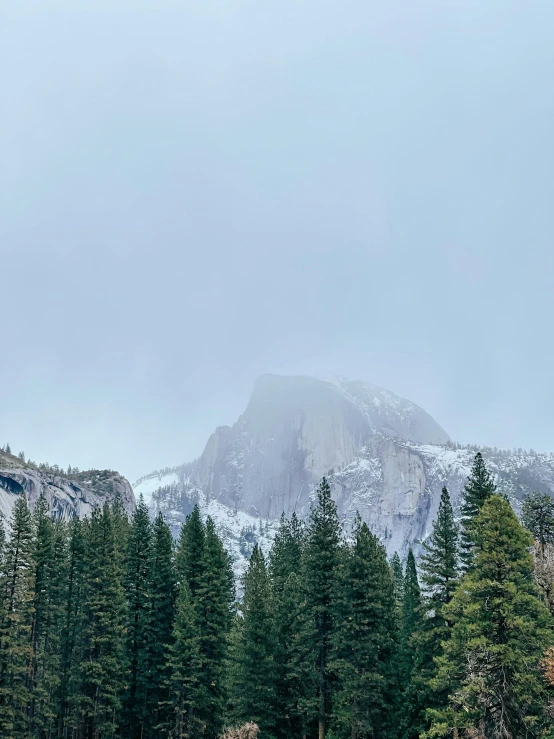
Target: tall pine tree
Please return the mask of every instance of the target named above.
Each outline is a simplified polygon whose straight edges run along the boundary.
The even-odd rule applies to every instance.
[[[232,622],[232,607],[234,599],[234,581],[230,558],[217,534],[213,520],[208,518],[205,530],[205,537],[201,561],[199,565],[200,578],[196,595],[190,592],[195,612],[200,641],[200,655],[202,666],[200,677],[200,702],[198,712],[206,739],[216,739],[223,725],[224,710],[227,700],[226,686],[224,678],[229,644],[229,634]]]
[[[6,550],[0,584],[1,601],[0,624],[0,736],[5,736],[11,739],[26,739],[28,735],[28,709],[31,697],[28,680],[29,667],[33,657],[31,634],[33,619],[33,603],[35,595],[35,578],[34,545],[32,518],[24,495],[20,495],[13,508],[10,526],[10,535]]]
[[[163,712],[163,720],[158,729],[163,736],[167,736],[171,739],[193,739],[208,735],[205,715],[201,713],[206,700],[202,700],[203,687],[201,683],[203,668],[201,652],[201,640],[193,601],[188,583],[184,581],[180,586],[173,635],[168,657],[169,676],[168,685],[168,696],[169,710]]]
[[[58,704],[58,736],[65,738],[68,734],[70,726],[74,726],[77,707],[76,698],[79,694],[80,682],[80,674],[79,667],[82,656],[80,649],[82,645],[81,630],[83,623],[83,599],[85,556],[85,546],[84,529],[86,525],[76,518],[69,523],[67,566],[65,596],[63,606],[63,627],[60,650],[60,678]]]
[[[337,594],[335,605],[336,627],[333,636],[333,667],[337,677],[337,686],[333,706],[333,722],[337,736],[353,739],[385,739],[395,734],[395,678],[392,659],[397,647],[396,637],[397,611],[394,582],[384,549],[366,525],[358,518],[355,526],[353,546],[343,549],[339,570]]]
[[[166,711],[169,704],[169,681],[171,668],[168,659],[173,639],[177,591],[176,575],[173,551],[173,542],[170,530],[160,512],[153,524],[151,555],[149,574],[149,598],[150,602],[148,626],[148,662],[144,669],[148,680],[144,725],[144,739],[152,739],[157,736],[155,727],[161,724],[167,725]]]
[[[461,523],[460,558],[462,570],[466,571],[470,566],[472,558],[472,550],[474,539],[472,531],[473,523],[485,501],[496,492],[496,485],[487,469],[481,453],[477,452],[471,472],[464,489],[464,494],[461,506]]]
[[[290,738],[301,734],[301,713],[298,709],[304,691],[302,682],[297,679],[294,668],[294,647],[301,604],[301,592],[299,572],[304,543],[304,528],[294,512],[290,520],[283,515],[269,555],[269,569],[273,596],[275,625],[278,636],[276,657],[277,669],[276,680],[277,706],[277,731],[279,736]]]
[[[141,497],[133,515],[128,535],[125,584],[127,602],[126,649],[126,657],[128,673],[123,715],[126,735],[131,739],[143,739],[145,726],[147,719],[147,697],[151,677],[148,673],[149,645],[150,603],[149,581],[151,561],[151,526],[147,507]]]
[[[533,578],[533,560],[530,552],[531,536],[521,525],[507,501],[495,494],[484,503],[472,529],[475,550],[472,567],[462,580],[451,601],[443,610],[445,617],[453,623],[450,639],[445,643],[444,652],[438,659],[439,671],[434,686],[449,695],[449,704],[442,709],[429,711],[432,725],[427,737],[450,736],[454,731],[465,737],[485,737],[489,739],[515,739],[538,736],[541,728],[542,708],[546,698],[540,671],[541,659],[546,649],[554,640],[549,612],[539,598]]]
[[[244,723],[251,721],[259,725],[262,735],[270,739],[274,737],[278,721],[277,686],[277,634],[275,629],[273,597],[264,556],[258,545],[255,545],[243,581],[244,592],[241,607],[242,617],[239,621],[239,632],[235,681],[235,715]]]
[[[35,587],[31,635],[32,655],[27,677],[29,690],[32,697],[29,709],[29,725],[31,735],[38,737],[50,736],[54,733],[58,720],[61,655],[64,621],[64,608],[67,567],[67,543],[65,526],[60,522],[55,523],[51,520],[46,500],[41,495],[34,512],[35,543],[34,547]]]
[[[409,683],[413,669],[416,650],[414,642],[414,636],[420,630],[421,610],[421,594],[414,555],[410,547],[406,563],[402,611],[402,619],[400,637],[400,672],[404,686]]]
[[[334,603],[336,592],[337,567],[339,562],[341,533],[337,515],[336,505],[331,496],[331,488],[324,477],[317,490],[317,498],[311,510],[303,556],[301,578],[302,600],[299,612],[298,631],[295,641],[296,664],[293,671],[296,679],[303,684],[306,691],[300,702],[304,716],[309,723],[315,722],[319,739],[325,739],[331,708],[331,687],[332,679],[330,666],[332,657],[332,640],[335,627]]]
[[[77,667],[79,674],[79,691],[75,698],[78,706],[77,731],[87,738],[97,739],[117,736],[117,724],[124,684],[126,609],[121,555],[121,542],[117,542],[116,533],[122,530],[121,519],[112,513],[106,503],[102,509],[94,511],[86,531],[83,600],[81,629],[82,639],[80,662]]]
[[[443,704],[446,696],[435,688],[432,683],[437,671],[436,658],[442,654],[442,644],[450,637],[450,624],[444,613],[444,608],[451,600],[458,582],[458,527],[455,520],[448,490],[443,487],[437,516],[430,539],[424,545],[424,553],[420,560],[421,580],[424,587],[424,594],[418,626],[418,630],[413,637],[413,643],[415,648],[414,663],[405,703],[403,736],[407,739],[416,739],[428,726],[425,713],[426,709]]]

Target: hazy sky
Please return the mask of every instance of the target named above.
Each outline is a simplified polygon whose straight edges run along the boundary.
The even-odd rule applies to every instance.
[[[35,2],[4,0],[0,4],[0,278],[1,395],[0,440],[40,461],[115,468],[130,477],[196,457],[216,424],[232,423],[244,409],[256,375],[265,372],[318,374],[336,372],[380,384],[424,406],[456,440],[554,451],[553,313],[554,308],[554,3],[549,0],[247,0]]]

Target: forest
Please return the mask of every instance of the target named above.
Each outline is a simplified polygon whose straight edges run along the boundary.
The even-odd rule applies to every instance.
[[[520,519],[495,483],[478,451],[459,511],[454,511],[447,488],[443,488],[432,534],[403,563],[397,553],[389,560],[382,544],[359,517],[344,531],[327,480],[320,483],[307,521],[283,517],[270,552],[254,545],[242,583],[234,582],[232,563],[211,519],[203,520],[198,507],[188,516],[176,543],[161,514],[151,521],[147,506],[140,500],[130,520],[117,499],[83,520],[53,521],[43,497],[31,512],[23,495],[18,497],[11,518],[0,528],[0,736],[4,739],[194,739],[439,739],[554,739],[554,503],[548,495],[533,494],[524,501]]]

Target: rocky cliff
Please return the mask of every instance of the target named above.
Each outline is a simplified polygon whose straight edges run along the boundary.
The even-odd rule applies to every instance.
[[[383,389],[361,382],[266,375],[258,380],[245,412],[232,427],[219,427],[210,438],[202,455],[196,461],[145,477],[134,489],[151,501],[153,511],[163,510],[176,531],[195,502],[216,519],[230,547],[235,551],[240,570],[241,541],[246,531],[270,538],[281,513],[307,515],[313,490],[323,475],[329,477],[340,515],[347,526],[358,511],[391,552],[406,553],[409,546],[418,547],[430,532],[443,484],[448,486],[456,508],[477,448],[453,444],[445,431],[420,407]],[[534,490],[554,494],[554,455],[484,449],[483,454],[499,485],[517,509],[525,494]]]
[[[90,514],[92,509],[102,505],[106,500],[111,501],[118,495],[126,511],[130,512],[134,509],[135,501],[133,491],[128,481],[116,472],[105,470],[93,470],[70,475],[57,474],[54,470],[40,469],[0,450],[0,513],[8,520],[14,504],[18,496],[24,494],[32,509],[42,493],[50,506],[52,516],[57,519],[67,520],[75,516],[83,517]]]

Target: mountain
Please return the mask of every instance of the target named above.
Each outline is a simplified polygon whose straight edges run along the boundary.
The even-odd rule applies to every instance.
[[[116,472],[108,470],[92,470],[68,474],[60,471],[56,468],[40,467],[0,450],[0,514],[8,520],[18,495],[24,494],[32,509],[42,493],[48,502],[53,518],[67,520],[75,516],[83,517],[90,514],[93,508],[101,506],[106,500],[113,501],[118,495],[126,511],[130,513],[135,508],[135,500],[132,488],[128,481]]]
[[[195,461],[148,475],[135,485],[135,492],[149,498],[153,510],[163,510],[176,531],[195,502],[216,519],[224,537],[240,559],[240,543],[245,531],[259,537],[260,521],[264,536],[270,537],[282,512],[306,517],[314,488],[324,474],[329,477],[340,516],[347,525],[358,511],[391,552],[406,553],[409,546],[417,547],[429,535],[443,485],[447,485],[457,506],[477,448],[454,444],[444,429],[425,411],[413,403],[374,385],[352,380],[264,375],[257,380],[246,410],[233,426],[221,426],[211,435],[201,456]],[[536,490],[554,494],[554,455],[484,449],[485,458],[500,486],[517,508],[525,493]]]

